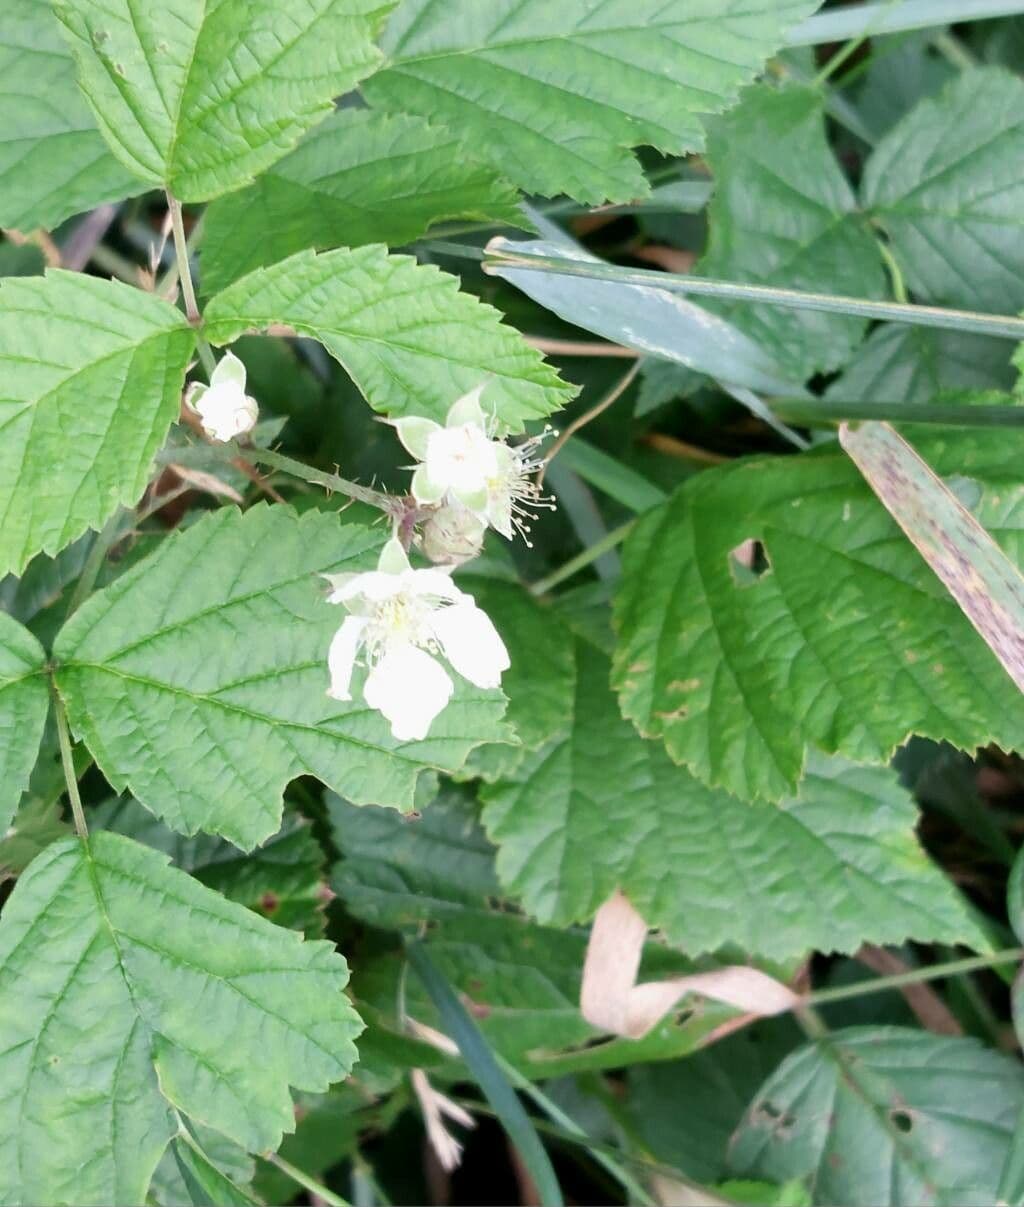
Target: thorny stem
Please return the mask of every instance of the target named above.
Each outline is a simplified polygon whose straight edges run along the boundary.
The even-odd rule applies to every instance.
[[[323,1184],[275,1153],[264,1154],[263,1159],[274,1165],[295,1182],[306,1190],[317,1199],[328,1204],[332,1207],[350,1207],[348,1201],[340,1197]]]
[[[267,449],[230,444],[224,446],[233,457],[237,456],[249,462],[274,468],[293,476],[377,508],[396,519],[404,513],[404,506],[401,500],[333,474],[316,469],[286,455]]]
[[[72,811],[75,829],[79,839],[87,841],[89,834],[78,786],[73,757],[70,735],[63,702],[54,686],[52,692],[54,703],[54,710],[63,770]]]
[[[181,204],[168,190],[166,196],[172,227],[178,273],[181,285],[187,319],[193,327],[198,327],[202,321],[197,302],[191,271],[188,245],[184,229]],[[209,378],[217,364],[212,351],[206,340],[196,331],[198,355]]]

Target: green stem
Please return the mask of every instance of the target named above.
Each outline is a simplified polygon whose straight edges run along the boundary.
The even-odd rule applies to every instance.
[[[837,427],[841,422],[855,420],[873,420],[970,428],[981,427],[1019,427],[1024,425],[1024,408],[1011,405],[980,405],[870,401],[828,401],[821,399],[773,399],[773,411],[782,418],[806,426]]]
[[[239,457],[251,463],[277,469],[290,475],[377,508],[392,516],[397,515],[401,508],[400,501],[393,497],[330,473],[318,470],[283,454],[265,449],[232,444],[223,446],[234,457]]]
[[[857,997],[917,983],[959,975],[1000,964],[1017,962],[1024,959],[1024,948],[1019,947],[981,956],[971,957],[844,986],[812,992],[805,1000],[808,1007]]]
[[[836,54],[831,57],[813,79],[812,86],[817,89],[822,88],[841,66],[849,60],[870,36],[866,32],[848,41]]]
[[[785,39],[787,46],[801,46],[843,41],[864,34],[872,36],[946,25],[967,20],[980,20],[1021,14],[1024,10],[1022,0],[887,0],[877,0],[877,2],[852,3],[824,10],[790,29]]]
[[[631,520],[607,533],[603,538],[593,544],[546,577],[531,585],[530,590],[533,595],[543,595],[590,564],[605,553],[614,548],[625,539],[635,522]]]
[[[310,1193],[332,1207],[351,1207],[348,1201],[342,1198],[318,1181],[277,1154],[264,1154],[263,1159],[277,1167],[291,1179]]]
[[[187,319],[192,326],[198,328],[201,324],[202,320],[197,301],[191,271],[189,249],[184,229],[181,203],[167,190],[166,197],[171,220],[178,274],[181,285]],[[196,337],[198,354],[209,379],[216,367],[216,361],[209,343],[196,331]]]
[[[967,70],[978,66],[978,62],[972,54],[959,39],[945,30],[941,30],[934,35],[931,40],[933,45],[952,66],[958,70]]]
[[[54,711],[63,771],[73,816],[76,833],[81,840],[87,841],[89,834],[79,790],[74,764],[70,734],[63,702],[54,684],[52,691],[54,703]]]
[[[898,304],[907,304],[908,297],[903,275],[898,263],[888,245],[880,239],[876,239],[876,245],[889,274],[893,289],[894,296]]]
[[[997,336],[1018,340],[1024,339],[1024,319],[1007,315],[996,315],[932,306],[879,302],[873,300],[709,279],[651,270],[627,268],[606,262],[580,261],[547,255],[518,247],[514,241],[495,240],[484,254],[484,270],[509,269],[608,281],[657,289],[667,292],[718,297],[801,310],[840,314]],[[469,258],[479,258],[479,249],[448,245],[448,254],[464,254]]]
[[[123,510],[119,508],[104,527],[95,537],[69,603],[67,617],[71,616],[92,592],[107,555],[118,539],[123,518]]]

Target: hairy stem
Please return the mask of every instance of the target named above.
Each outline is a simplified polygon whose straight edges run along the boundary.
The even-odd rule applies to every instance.
[[[332,1207],[350,1207],[348,1201],[342,1198],[318,1181],[277,1154],[265,1154],[263,1159],[274,1165],[318,1200],[328,1204]]]
[[[394,497],[333,474],[318,470],[286,455],[266,449],[232,445],[227,446],[232,456],[238,456],[251,463],[262,465],[279,470],[290,475],[377,508],[389,515],[396,516],[403,510],[400,501]]]
[[[202,322],[192,278],[188,245],[184,229],[181,204],[168,190],[166,196],[171,220],[178,274],[180,280],[187,319],[194,327],[198,327]],[[197,332],[197,350],[207,376],[211,376],[216,366],[216,361],[209,343]]]

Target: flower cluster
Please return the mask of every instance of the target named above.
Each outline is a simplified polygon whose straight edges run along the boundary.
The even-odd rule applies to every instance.
[[[362,692],[366,704],[384,715],[398,740],[422,740],[453,694],[453,683],[442,659],[460,676],[481,688],[497,688],[510,661],[504,644],[487,615],[450,579],[451,568],[479,554],[488,526],[511,540],[517,530],[526,539],[537,509],[554,506],[532,479],[543,462],[536,454],[547,432],[513,447],[496,438],[496,424],[488,419],[480,405],[481,385],[452,404],[444,425],[418,416],[393,421],[400,440],[417,461],[410,486],[421,529],[420,544],[425,556],[446,568],[413,569],[397,535],[386,544],[375,572],[330,576],[330,602],[342,604],[348,612],[329,649],[330,697],[351,700],[353,672],[360,659],[368,669]]]
[[[451,677],[438,659],[443,655],[453,670],[480,688],[497,688],[509,661],[505,646],[487,615],[477,607],[472,596],[460,590],[443,569],[413,569],[399,540],[393,537],[383,548],[376,571],[326,576],[331,585],[329,602],[341,604],[349,611],[329,648],[330,696],[339,700],[351,700],[351,682],[358,655],[363,654],[369,672],[362,690],[365,702],[389,720],[393,736],[400,740],[425,739],[432,723],[447,704],[454,690]]]
[[[486,416],[479,402],[484,386],[480,385],[451,405],[444,426],[424,417],[407,417],[393,421],[401,442],[419,463],[412,477],[411,492],[418,505],[438,505],[445,516],[444,523],[457,531],[467,547],[477,553],[488,525],[509,540],[519,531],[529,545],[528,534],[538,509],[554,506],[532,479],[544,461],[536,455],[549,430],[514,447],[496,438],[496,424]]]

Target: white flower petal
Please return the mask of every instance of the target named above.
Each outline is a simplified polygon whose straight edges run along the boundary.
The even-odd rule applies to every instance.
[[[494,443],[488,439],[482,427],[467,423],[460,426],[441,429],[429,438],[425,464],[431,483],[442,484],[445,489],[458,492],[485,489],[487,484],[498,472],[498,461]]]
[[[505,645],[490,619],[467,595],[461,602],[437,612],[431,617],[431,627],[448,660],[457,673],[482,689],[500,686],[502,672],[509,668],[510,662]]]
[[[333,699],[345,701],[351,699],[350,685],[355,659],[362,637],[366,621],[356,616],[347,616],[331,641],[328,654],[328,666],[330,677],[330,684],[327,693]]]
[[[256,401],[246,395],[235,382],[212,385],[202,392],[194,392],[189,401],[192,408],[200,417],[204,431],[213,439],[224,442],[251,430],[259,416]]]
[[[450,577],[450,569],[429,568],[410,571],[404,577],[405,586],[413,594],[419,596],[434,596],[454,602],[467,597]]]
[[[390,723],[392,735],[400,741],[420,740],[425,739],[433,721],[448,703],[453,691],[452,681],[441,665],[427,653],[411,644],[402,644],[390,646],[367,678],[364,688],[364,698],[370,707],[382,713]]]

